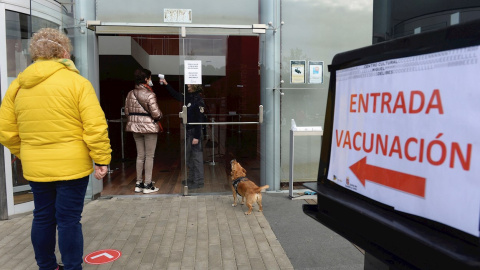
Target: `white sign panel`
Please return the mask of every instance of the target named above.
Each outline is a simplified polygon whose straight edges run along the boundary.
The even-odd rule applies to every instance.
[[[479,237],[480,201],[480,92],[479,86],[480,48],[476,46],[466,48],[384,61],[337,71],[335,107],[331,157],[328,179],[348,189],[393,207],[397,210],[443,223]]]
[[[312,84],[322,84],[323,82],[323,61],[309,61],[309,83]]]
[[[192,10],[190,9],[164,9],[164,22],[183,23],[191,23],[192,21]]]
[[[185,84],[202,84],[202,65],[200,60],[186,60],[185,59],[184,64]]]

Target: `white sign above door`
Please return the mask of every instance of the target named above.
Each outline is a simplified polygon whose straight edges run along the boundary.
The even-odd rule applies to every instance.
[[[192,10],[190,9],[164,9],[164,22],[185,23],[192,23]]]

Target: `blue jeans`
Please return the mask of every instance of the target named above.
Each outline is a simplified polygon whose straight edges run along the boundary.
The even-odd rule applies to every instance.
[[[82,269],[83,255],[83,241],[82,226],[80,222],[83,209],[86,191],[89,180],[89,176],[75,180],[48,182],[29,182],[34,196],[34,204],[33,219],[31,233],[31,239],[35,254],[35,258],[40,270],[53,270],[57,268],[57,260],[55,255],[56,235],[56,230],[58,225],[58,242],[63,264],[65,269]]]

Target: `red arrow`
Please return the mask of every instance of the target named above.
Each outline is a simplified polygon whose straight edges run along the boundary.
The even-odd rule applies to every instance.
[[[365,181],[367,180],[386,186],[409,193],[423,197],[425,197],[425,193],[426,179],[424,178],[408,174],[375,166],[367,164],[367,158],[365,157],[360,160],[351,166],[350,165],[350,169],[355,175],[359,179],[363,186],[365,186]]]

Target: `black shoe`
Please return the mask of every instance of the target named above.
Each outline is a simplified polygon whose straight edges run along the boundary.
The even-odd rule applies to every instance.
[[[185,185],[183,186],[187,185],[188,185],[188,186],[193,184],[193,182],[185,180],[182,180],[182,185]]]
[[[64,270],[64,266],[62,265],[58,265],[57,270]]]
[[[145,194],[156,192],[160,189],[158,188],[156,188],[153,184],[153,182],[148,184],[144,187],[143,192]]]
[[[195,183],[189,186],[187,186],[191,189],[195,189],[202,188],[204,187],[204,183],[203,182],[201,183]]]
[[[145,187],[143,182],[140,183],[135,185],[135,192],[141,192],[143,191]]]

